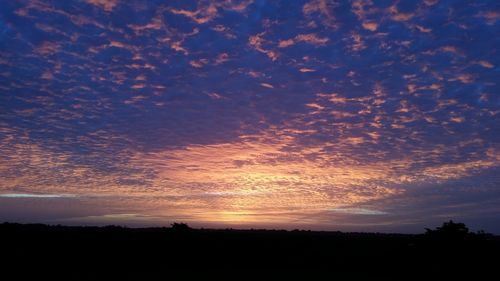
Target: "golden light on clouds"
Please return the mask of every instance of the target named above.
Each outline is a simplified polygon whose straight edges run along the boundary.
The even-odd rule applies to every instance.
[[[491,3],[462,5],[451,1],[341,1],[309,0],[304,2],[235,0],[217,1],[128,1],[112,0],[58,1],[12,1],[5,1],[0,20],[0,130],[0,219],[3,201],[19,205],[5,211],[38,216],[39,210],[55,222],[86,220],[93,221],[179,221],[255,225],[262,223],[336,225],[343,215],[344,223],[391,223],[398,219],[419,220],[427,206],[432,206],[425,216],[442,216],[455,201],[481,207],[492,198],[498,203],[499,135],[498,42],[494,40],[500,18]],[[491,207],[490,216],[498,215],[498,207]],[[60,210],[52,212],[56,204],[67,204]],[[55,204],[39,204],[43,199]],[[73,216],[70,209],[80,208]],[[471,207],[466,214],[475,215]]]

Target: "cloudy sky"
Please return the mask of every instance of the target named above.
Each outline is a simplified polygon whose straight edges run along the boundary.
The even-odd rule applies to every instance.
[[[498,1],[426,0],[422,1],[370,0],[335,1],[323,0],[293,1],[238,0],[210,1],[38,0],[28,1],[0,0],[0,221],[76,224],[165,225],[178,220],[200,227],[251,227],[341,230],[420,232],[449,219],[461,220],[473,228],[500,233],[500,53],[500,5]]]

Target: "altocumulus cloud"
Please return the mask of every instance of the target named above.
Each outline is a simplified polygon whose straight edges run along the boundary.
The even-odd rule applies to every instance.
[[[182,219],[194,223],[254,225],[319,225],[323,228],[346,228],[357,224],[373,228],[401,223],[420,229],[425,223],[448,217],[476,220],[498,216],[500,155],[500,101],[498,81],[499,61],[499,25],[497,8],[491,0],[468,3],[448,1],[338,1],[205,1],[161,3],[157,1],[90,0],[73,2],[41,1],[3,1],[0,15],[0,197],[11,210],[30,210],[37,205],[34,199],[51,199],[60,214],[72,208],[71,217],[127,221],[142,220],[149,222]],[[498,223],[491,222],[483,228],[500,230]],[[466,206],[460,213],[455,206]]]

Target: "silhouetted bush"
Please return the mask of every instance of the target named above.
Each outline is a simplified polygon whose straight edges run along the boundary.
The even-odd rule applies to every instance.
[[[464,223],[456,223],[451,220],[448,222],[444,222],[442,226],[438,227],[434,230],[428,229],[430,228],[426,228],[426,235],[447,237],[452,238],[454,238],[465,237],[471,234],[468,229]]]
[[[191,226],[190,228],[186,223],[175,223],[175,222],[171,224],[172,231],[173,230],[177,232],[186,232],[192,230]]]

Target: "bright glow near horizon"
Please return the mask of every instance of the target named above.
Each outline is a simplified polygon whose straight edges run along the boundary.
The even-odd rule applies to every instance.
[[[137,1],[104,0],[69,1],[4,1],[0,8],[0,212],[0,220],[28,222],[146,225],[164,225],[178,220],[199,226],[228,226],[414,232],[449,219],[465,221],[470,226],[500,233],[497,219],[500,212],[500,113],[499,78],[500,11],[495,1],[460,2],[456,1],[286,1]]]

